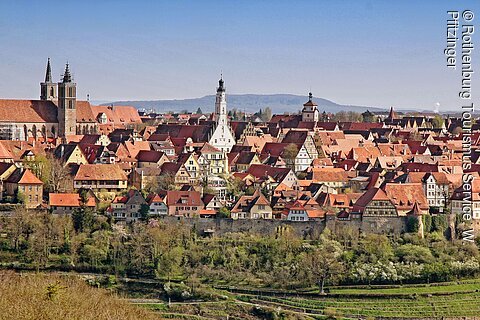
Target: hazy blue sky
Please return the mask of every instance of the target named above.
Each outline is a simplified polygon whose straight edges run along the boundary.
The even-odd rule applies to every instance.
[[[434,108],[436,101],[441,104],[440,109],[457,109],[460,75],[447,69],[443,49],[446,44],[446,10],[472,9],[477,15],[475,22],[480,21],[480,6],[478,1],[290,1],[27,1],[0,1],[0,66],[3,78],[0,84],[0,98],[39,98],[39,82],[43,80],[47,57],[51,57],[54,79],[59,79],[66,61],[70,62],[78,88],[78,97],[84,99],[88,92],[93,100],[191,98],[214,93],[222,69],[229,93],[282,93],[305,94],[311,89],[314,95],[330,99],[337,103],[406,108]],[[477,46],[474,66],[480,75],[480,52],[479,29],[474,39]],[[480,81],[474,80],[474,98],[480,91]]]

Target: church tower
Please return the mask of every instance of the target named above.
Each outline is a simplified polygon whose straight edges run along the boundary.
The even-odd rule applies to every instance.
[[[52,81],[50,58],[48,58],[46,70],[45,81],[41,83],[40,82],[41,90],[40,100],[46,100],[55,101],[57,98],[57,84]]]
[[[64,138],[69,135],[76,135],[76,83],[72,82],[72,77],[69,69],[69,65],[67,62],[66,66],[62,81],[58,83],[58,122],[59,126],[58,131],[59,137]]]
[[[319,121],[319,112],[317,106],[317,105],[313,100],[313,95],[310,91],[309,96],[309,100],[303,105],[302,114],[302,121],[307,122],[315,122]]]
[[[210,144],[215,147],[226,153],[230,152],[230,151],[235,144],[235,138],[228,124],[226,94],[223,77],[219,81],[219,85],[217,89],[215,105],[215,114],[216,126],[214,131],[209,141]]]
[[[217,89],[215,107],[215,118],[217,122],[217,124],[227,124],[226,98],[223,76],[219,81],[219,86]]]

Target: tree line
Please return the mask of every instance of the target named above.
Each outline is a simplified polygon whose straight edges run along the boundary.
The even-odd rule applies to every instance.
[[[71,216],[59,216],[41,212],[19,209],[11,215],[2,217],[0,221],[0,265],[5,268],[50,269],[88,271],[168,280],[197,278],[207,282],[236,284],[240,283],[252,286],[265,286],[279,288],[302,288],[316,286],[322,292],[327,284],[387,284],[444,281],[477,276],[480,271],[478,244],[466,244],[445,239],[441,232],[429,232],[423,240],[414,233],[407,233],[395,237],[373,234],[358,235],[354,230],[346,228],[332,232],[327,229],[320,235],[313,235],[303,238],[297,236],[287,227],[281,227],[275,235],[233,234],[211,237],[200,237],[197,231],[181,223],[169,224],[155,220],[118,226],[107,217],[95,214],[87,209],[79,209]]]

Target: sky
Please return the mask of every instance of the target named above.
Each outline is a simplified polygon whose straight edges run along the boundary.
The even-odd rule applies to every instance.
[[[473,21],[480,26],[480,1],[372,1],[368,0],[334,1],[246,1],[127,1],[121,0],[89,1],[28,1],[0,1],[0,69],[4,79],[0,83],[0,98],[39,99],[39,83],[44,79],[47,57],[51,58],[54,81],[59,81],[66,62],[70,64],[78,88],[77,97],[85,100],[88,93],[91,100],[144,100],[196,98],[214,93],[222,72],[228,93],[248,93],[263,94],[286,93],[305,95],[310,91],[316,96],[344,104],[433,110],[438,102],[441,110],[458,110],[461,102],[458,97],[460,74],[447,69],[445,56],[447,11],[469,9],[478,14]],[[473,54],[473,67],[480,73],[480,28],[472,40],[479,46]],[[479,98],[480,82],[475,78],[472,85],[474,100]]]

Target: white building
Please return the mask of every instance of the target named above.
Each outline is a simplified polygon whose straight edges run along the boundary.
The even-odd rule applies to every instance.
[[[225,153],[229,153],[232,148],[235,144],[235,139],[233,134],[228,124],[227,110],[226,97],[224,84],[223,77],[219,81],[219,86],[217,89],[215,107],[215,114],[216,126],[214,131],[210,139],[209,143],[220,150]]]

